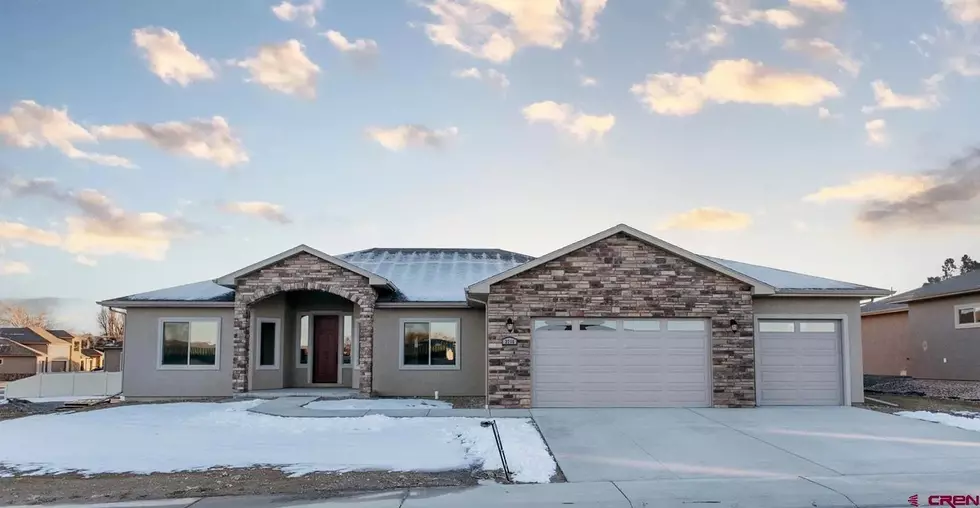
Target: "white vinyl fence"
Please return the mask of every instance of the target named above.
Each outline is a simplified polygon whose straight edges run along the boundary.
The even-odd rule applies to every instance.
[[[67,372],[63,373],[44,373],[7,383],[5,394],[6,398],[32,398],[78,396],[93,396],[93,397],[114,395],[121,392],[122,378],[122,372]]]

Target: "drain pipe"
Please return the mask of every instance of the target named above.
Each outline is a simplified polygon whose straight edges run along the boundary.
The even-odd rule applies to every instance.
[[[485,391],[485,404],[484,409],[489,411],[489,318],[487,312],[488,303],[472,297],[467,292],[466,297],[468,301],[472,301],[480,304],[484,307],[485,324],[484,343],[485,365],[485,373],[484,377]]]

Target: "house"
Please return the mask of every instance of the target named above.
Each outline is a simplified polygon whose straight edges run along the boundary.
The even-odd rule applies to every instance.
[[[734,407],[787,404],[846,405],[863,400],[859,300],[891,293],[882,289],[698,255],[625,225],[619,225],[537,258],[497,249],[374,248],[333,257],[304,244],[212,280],[106,300],[99,304],[126,310],[123,373],[123,395],[136,398],[210,396],[292,387],[351,386],[365,396],[484,396],[491,407],[707,406]]]
[[[81,336],[77,336],[65,330],[59,329],[47,329],[48,333],[71,344],[69,356],[69,371],[81,371],[92,370],[84,368],[88,363],[81,352],[86,346],[87,338]]]
[[[100,348],[103,356],[102,361],[103,370],[107,372],[120,372],[122,369],[122,353],[123,349],[122,345],[114,345],[105,345]]]
[[[80,371],[86,372],[101,369],[103,368],[103,353],[93,348],[84,348],[80,350]]]
[[[865,347],[865,371],[870,374],[891,375],[905,375],[925,379],[956,380],[980,380],[980,271],[975,271],[932,284],[862,306],[862,331]]]
[[[47,356],[46,354],[10,339],[0,336],[0,382],[13,381],[32,376],[41,371]]]
[[[71,343],[57,337],[44,328],[36,327],[22,327],[20,328],[0,328],[0,336],[14,341],[33,350],[40,352],[46,356],[41,372],[69,372],[71,353]]]

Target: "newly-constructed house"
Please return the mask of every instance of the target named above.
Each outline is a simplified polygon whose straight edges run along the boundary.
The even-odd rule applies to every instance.
[[[865,370],[868,374],[891,375],[905,375],[926,379],[965,380],[980,380],[980,270],[968,273],[862,306],[862,331],[865,347]]]
[[[351,386],[364,395],[483,395],[491,407],[755,406],[784,404],[843,405],[863,401],[860,299],[891,294],[881,289],[700,255],[621,224],[537,258],[496,249],[376,248],[335,256],[302,245],[211,280],[107,300],[100,304],[126,310],[122,392],[129,397],[226,396],[238,392],[317,386]]]

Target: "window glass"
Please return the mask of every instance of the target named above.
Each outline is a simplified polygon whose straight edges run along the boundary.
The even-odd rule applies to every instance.
[[[795,330],[795,326],[793,322],[764,321],[760,321],[759,326],[759,332],[772,332],[793,333]]]
[[[964,308],[959,310],[959,315],[958,324],[972,324],[977,323],[977,314],[980,313],[980,310],[971,308]]]
[[[353,332],[353,322],[351,314],[343,317],[343,365],[351,365],[353,348],[352,336]]]
[[[534,330],[556,331],[565,330],[569,331],[572,330],[572,322],[569,320],[542,319],[534,321]]]
[[[259,338],[259,365],[264,366],[270,366],[275,365],[276,345],[276,322],[263,321],[260,325]]]
[[[80,342],[75,342],[73,345],[73,350],[76,351],[80,351],[80,346],[81,346]]]
[[[430,344],[429,348],[431,356],[431,365],[450,366],[456,365],[456,353],[457,349],[456,322],[434,322],[430,324]]]
[[[309,346],[310,318],[306,314],[300,318],[299,333],[299,364],[304,365],[308,364]]]
[[[216,356],[219,334],[219,323],[216,321],[192,321],[190,327],[189,365],[216,365]]]
[[[407,322],[404,326],[404,352],[403,361],[404,365],[429,365],[429,323]]]
[[[458,323],[454,321],[421,321],[417,322],[405,322],[403,333],[403,366],[419,366],[452,367],[458,365]]]
[[[624,331],[631,332],[658,331],[660,330],[660,322],[657,320],[624,320],[623,323]]]
[[[667,320],[667,329],[670,331],[704,331],[705,327],[705,324],[703,320]]]
[[[800,322],[799,324],[800,332],[832,333],[836,331],[836,327],[834,322],[825,321],[823,322]]]
[[[579,330],[586,331],[600,331],[613,332],[617,330],[617,325],[616,321],[606,320],[585,320],[580,322],[579,326]]]
[[[184,322],[165,322],[163,326],[162,357],[162,365],[187,365],[188,361],[188,349],[190,329],[190,323]]]

